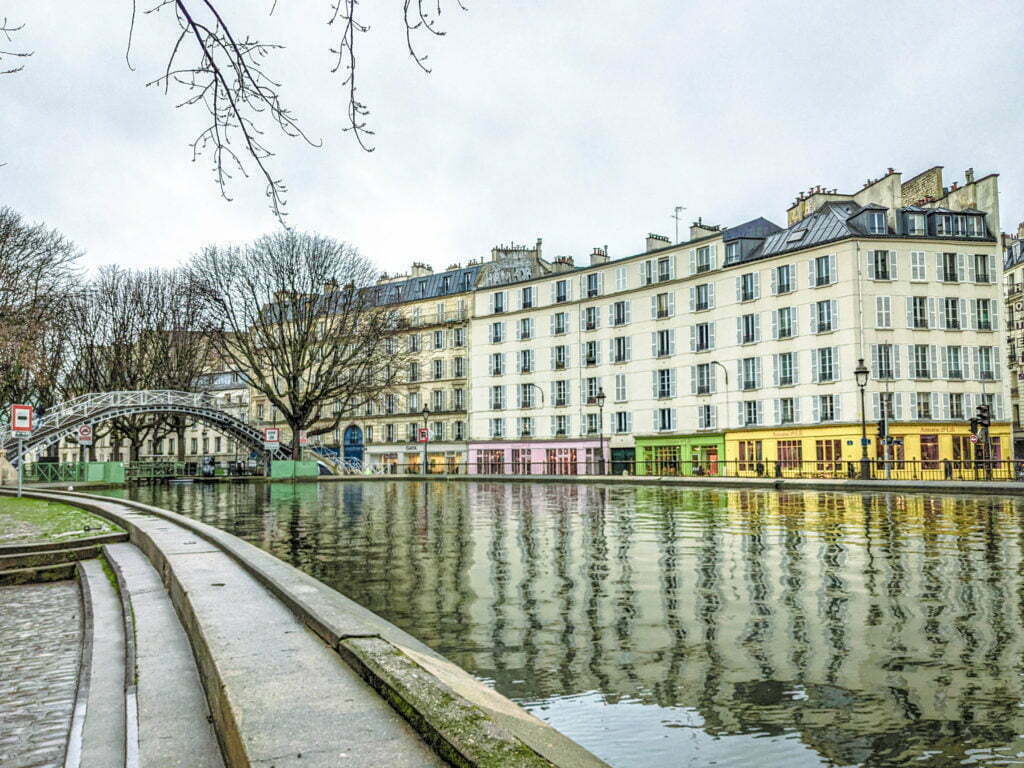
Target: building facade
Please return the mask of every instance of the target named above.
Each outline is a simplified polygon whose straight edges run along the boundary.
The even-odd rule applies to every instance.
[[[1021,381],[1024,376],[1024,221],[1018,225],[1016,233],[1011,235],[1003,235],[1003,269],[1005,285],[1005,303],[1007,358],[1007,377],[1009,381],[1014,451],[1014,458],[1024,458],[1024,430],[1021,425]]]

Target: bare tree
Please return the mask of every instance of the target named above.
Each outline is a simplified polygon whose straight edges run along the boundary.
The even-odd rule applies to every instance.
[[[376,288],[377,270],[350,245],[317,235],[283,231],[242,247],[209,247],[192,259],[191,269],[202,284],[214,346],[223,359],[249,378],[250,385],[278,409],[291,430],[293,455],[298,454],[300,430],[319,435],[335,429],[343,418],[398,384],[402,365],[394,334],[401,328],[402,320],[396,308],[380,305]]]
[[[9,21],[5,16],[0,23],[0,43],[4,43],[4,47],[0,49],[0,75],[12,74],[21,71],[24,67],[23,63],[10,64],[5,62],[5,59],[24,59],[31,56],[32,52],[8,49],[9,45],[14,43],[14,36],[23,29],[24,25],[18,25]]]
[[[200,106],[209,114],[209,123],[192,142],[193,159],[209,152],[216,181],[225,199],[229,199],[228,184],[235,172],[247,177],[249,163],[266,184],[266,193],[275,216],[283,221],[286,187],[282,178],[271,170],[269,162],[274,154],[264,136],[271,130],[318,145],[301,130],[294,114],[283,103],[278,82],[270,73],[270,56],[284,47],[277,42],[254,39],[244,32],[244,20],[228,19],[217,0],[159,0],[144,13],[173,12],[179,28],[164,73],[148,84],[183,92],[178,106]],[[328,0],[327,26],[337,31],[334,45],[329,49],[333,59],[331,73],[340,73],[348,106],[346,131],[353,134],[361,148],[369,152],[373,131],[368,125],[369,109],[357,90],[357,54],[359,37],[371,29],[357,14],[359,0]],[[453,0],[400,0],[408,54],[423,71],[428,73],[427,56],[418,49],[417,37],[445,35],[438,23],[443,10]],[[454,5],[465,11],[462,0],[454,0]],[[132,30],[137,16],[133,0]],[[271,14],[278,2],[272,0]]]
[[[78,249],[60,233],[41,224],[29,224],[11,208],[1,207],[0,212],[0,403],[29,402],[39,406],[51,405],[63,369],[67,347],[67,310],[78,283]]]

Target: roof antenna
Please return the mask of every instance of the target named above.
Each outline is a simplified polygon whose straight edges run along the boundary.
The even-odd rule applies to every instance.
[[[685,210],[685,207],[677,205],[674,209],[674,213],[669,217],[675,219],[675,238],[674,243],[679,243],[679,222],[681,217],[680,215],[683,210]]]

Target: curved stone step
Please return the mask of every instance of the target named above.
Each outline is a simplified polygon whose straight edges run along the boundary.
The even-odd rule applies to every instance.
[[[124,532],[119,532],[78,538],[61,541],[50,541],[0,545],[0,556],[5,556],[31,552],[35,552],[77,548],[89,546],[99,546],[104,544],[128,541],[128,534]]]
[[[37,567],[15,568],[0,571],[0,586],[11,586],[31,583],[59,581],[75,578],[76,562],[70,562]]]
[[[74,548],[36,551],[14,554],[6,554],[0,553],[0,571],[21,568],[35,568],[96,558],[101,552],[99,545]]]
[[[117,543],[104,547],[104,554],[118,576],[123,595],[127,600],[134,630],[134,651],[128,671],[129,679],[127,702],[130,739],[133,734],[133,714],[137,744],[128,743],[129,756],[136,750],[140,768],[223,768],[224,764],[191,646],[159,575],[142,552],[132,544]]]

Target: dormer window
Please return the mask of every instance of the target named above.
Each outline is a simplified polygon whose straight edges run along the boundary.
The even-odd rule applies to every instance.
[[[906,234],[918,236],[926,234],[927,230],[924,213],[908,213],[906,216]]]
[[[886,234],[887,230],[885,213],[881,211],[870,211],[867,214],[868,233],[873,234]]]
[[[985,231],[984,216],[966,216],[966,236],[971,237],[984,237],[986,233]]]
[[[940,215],[936,217],[936,235],[950,235],[954,234],[953,227],[954,217],[951,215]]]
[[[727,243],[725,247],[726,261],[728,263],[732,263],[737,261],[740,259],[741,251],[739,242],[734,242],[730,243]]]

